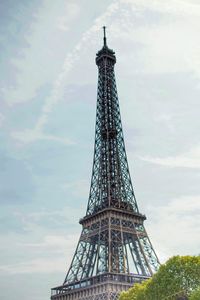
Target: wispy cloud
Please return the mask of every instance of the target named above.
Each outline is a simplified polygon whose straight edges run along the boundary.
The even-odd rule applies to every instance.
[[[167,2],[162,2],[159,0],[154,0],[150,2],[147,0],[134,0],[136,1],[128,0],[120,0],[121,3],[125,3],[131,5],[133,9],[148,8],[158,11],[162,13],[165,12],[179,14],[181,15],[186,14],[190,14],[199,16],[200,14],[200,7],[199,3],[190,1],[191,0],[171,0]]]
[[[27,129],[23,131],[14,131],[11,133],[11,137],[15,139],[22,144],[26,144],[34,142],[40,140],[52,141],[61,143],[65,145],[74,145],[75,143],[75,142],[71,140],[64,137],[63,138],[58,136],[43,133],[41,130],[36,129],[34,130]]]
[[[26,232],[33,233],[37,232],[39,235],[42,231],[46,232],[44,233],[49,232],[50,228],[54,232],[58,232],[56,231],[60,230],[66,226],[70,226],[73,224],[77,223],[78,218],[80,217],[83,212],[81,207],[79,206],[75,208],[69,206],[65,206],[60,210],[43,210],[30,212],[25,214],[23,211],[18,210],[13,213],[13,220],[16,220],[20,225],[21,231]],[[73,225],[73,229],[71,229],[71,231],[73,230],[73,232],[77,230],[77,227]]]
[[[57,257],[56,259],[48,258],[40,258],[31,260],[27,262],[23,262],[15,264],[5,265],[0,267],[0,273],[7,274],[24,274],[31,273],[29,274],[36,273],[44,273],[59,272],[63,272],[63,268],[66,264],[66,262],[63,258],[59,258]]]
[[[50,97],[46,100],[42,110],[42,113],[38,120],[36,124],[36,128],[38,129],[42,129],[47,122],[49,113],[51,113],[54,107],[62,97],[62,94],[66,83],[67,77],[69,73],[76,61],[80,58],[80,54],[83,47],[88,47],[88,42],[102,26],[107,18],[111,17],[113,13],[117,10],[119,6],[118,1],[115,1],[115,2],[111,4],[103,15],[97,18],[91,28],[84,32],[79,42],[78,43],[70,53],[66,56],[62,69],[61,73],[58,75],[57,79],[54,83],[54,86]]]
[[[65,190],[70,190],[72,191],[74,195],[82,196],[84,199],[84,197],[88,197],[89,191],[89,182],[86,180],[79,180],[74,182],[68,183],[66,183],[62,184],[62,188]]]
[[[184,1],[172,1],[169,3],[162,3],[158,0],[154,0],[151,4],[147,1],[139,1],[119,0],[112,3],[103,14],[94,20],[93,24],[82,36],[71,52],[67,54],[63,64],[62,70],[55,80],[50,97],[46,98],[45,102],[42,108],[41,113],[33,129],[29,129],[30,136],[27,135],[27,130],[20,132],[15,132],[12,137],[23,143],[30,143],[40,139],[47,139],[62,142],[62,138],[54,138],[47,136],[43,133],[45,127],[54,108],[62,98],[68,75],[77,61],[79,60],[82,49],[88,47],[88,41],[95,38],[95,34],[102,26],[102,24],[107,24],[111,23],[111,29],[117,36],[126,38],[130,41],[136,41],[146,45],[146,46],[140,53],[143,64],[140,71],[151,72],[166,72],[192,70],[200,75],[200,63],[199,54],[200,45],[194,45],[194,37],[198,32],[198,27],[191,37],[191,26],[194,27],[193,24],[185,25],[185,18],[178,20],[175,27],[173,21],[171,25],[164,22],[159,27],[151,26],[150,28],[145,26],[137,26],[137,17],[135,20],[128,14],[132,10],[137,12],[136,16],[147,8],[158,13],[167,12],[178,16],[187,17],[193,14],[196,16],[200,15],[200,6]],[[79,12],[79,7],[72,3],[67,5],[67,11],[70,5],[71,18],[76,17]],[[166,41],[169,40],[168,44],[176,45],[176,47],[166,49]],[[61,25],[67,30],[66,23],[62,20]],[[187,44],[184,38],[187,33]],[[159,43],[155,43],[155,37]],[[112,17],[117,13],[115,18]],[[183,25],[186,28],[183,30]],[[181,52],[184,48],[184,53]]]
[[[185,153],[180,154],[175,156],[163,157],[164,158],[158,157],[150,157],[148,156],[144,157],[140,157],[141,160],[151,163],[156,164],[167,167],[176,168],[174,167],[185,168],[190,168],[199,169],[200,167],[200,146],[195,146],[197,147],[194,147],[189,151]]]
[[[120,12],[121,16],[120,20],[114,20],[112,28],[115,32],[124,42],[129,41],[130,46],[133,42],[135,47],[139,43],[144,46],[140,48],[140,53],[137,53],[137,59],[140,61],[139,68],[134,71],[155,74],[170,72],[194,72],[200,78],[200,58],[199,54],[200,50],[200,46],[198,38],[199,30],[199,24],[198,19],[200,15],[200,4],[190,2],[192,1],[174,0],[168,1],[166,2],[158,0],[151,1],[145,0],[138,0],[134,1],[130,0],[120,0],[121,8]],[[130,54],[130,59],[135,61],[136,57],[134,52]],[[155,14],[156,17],[149,17],[150,13]]]
[[[6,264],[0,266],[0,273],[16,274],[33,273],[40,273],[63,272],[66,265],[66,271],[71,261],[74,249],[78,241],[79,235],[75,234],[70,234],[66,236],[56,235],[51,235],[45,236],[43,240],[39,242],[25,243],[17,243],[16,247],[24,253],[28,252],[32,256],[34,253],[35,258],[29,260],[26,258],[22,261],[15,264]],[[44,253],[47,255],[44,258]]]
[[[70,234],[65,236],[57,235],[51,235],[45,236],[43,240],[41,242],[29,243],[24,243],[20,244],[24,249],[28,249],[34,251],[34,249],[37,249],[41,251],[42,254],[45,250],[45,249],[48,250],[49,255],[53,253],[65,254],[67,250],[67,249],[71,251],[74,250],[75,245],[78,240],[79,236],[78,234]]]
[[[106,10],[101,16],[96,19],[90,29],[83,33],[82,37],[78,43],[70,53],[65,58],[61,73],[58,76],[55,82],[54,82],[52,91],[50,97],[46,98],[44,105],[42,108],[41,114],[38,119],[33,129],[17,132],[12,133],[12,137],[21,141],[25,143],[35,142],[36,140],[41,139],[41,135],[44,139],[49,139],[56,141],[61,141],[61,138],[48,138],[43,132],[45,125],[47,124],[49,115],[62,97],[63,95],[64,88],[66,84],[69,73],[76,61],[79,59],[81,51],[83,47],[88,47],[88,42],[102,26],[105,22],[105,21],[109,22],[109,19],[112,15],[119,7],[118,1],[114,1]],[[29,134],[26,133],[29,132]]]
[[[63,15],[58,18],[57,21],[58,24],[57,25],[58,29],[64,31],[68,31],[70,28],[70,23],[80,15],[80,7],[77,3],[73,2],[69,3],[70,2],[66,2],[65,5],[63,13]]]
[[[161,251],[162,255],[167,258],[168,257],[177,254],[183,255],[190,254],[199,255],[200,242],[199,238],[200,234],[200,220],[199,216],[200,210],[200,195],[192,195],[190,196],[184,196],[177,198],[173,199],[168,203],[154,207],[149,207],[152,217],[151,217],[153,222],[148,226],[148,230],[154,238],[156,242],[156,248]]]
[[[200,45],[197,38],[199,34],[199,24],[194,24],[195,20],[192,20],[191,15],[198,18],[200,14],[200,5],[188,1],[178,0],[167,2],[167,3],[156,0],[150,2],[146,0],[139,1],[125,0],[116,0],[110,5],[102,15],[95,19],[91,27],[83,33],[80,39],[71,52],[67,54],[62,67],[62,71],[58,75],[54,83],[50,96],[46,98],[40,114],[33,128],[26,129],[23,131],[12,132],[11,136],[19,142],[23,144],[28,143],[32,143],[38,140],[48,140],[60,142],[64,144],[69,145],[66,141],[59,137],[44,134],[44,129],[49,121],[49,116],[53,111],[55,107],[63,97],[63,92],[65,88],[68,76],[80,57],[81,51],[89,46],[88,42],[96,38],[96,32],[106,23],[110,28],[114,36],[125,41],[129,41],[130,47],[132,42],[136,42],[145,46],[141,48],[139,55],[139,60],[143,63],[138,65],[140,72],[153,73],[180,72],[190,71],[195,73],[199,78],[200,74],[200,59],[199,55],[200,49]],[[163,12],[177,17],[177,19],[159,19],[159,26],[154,26],[156,23],[153,18],[146,18],[153,22],[152,26],[147,26],[147,23],[137,23],[139,16],[144,16],[147,10],[162,16]],[[70,19],[77,18],[80,12],[80,7],[74,3],[67,3],[65,8]],[[68,30],[67,19],[63,14],[58,21],[58,26],[62,26],[62,30]],[[174,46],[166,48],[166,44]],[[130,61],[132,58],[130,53],[130,55]],[[137,66],[134,70],[137,70]]]

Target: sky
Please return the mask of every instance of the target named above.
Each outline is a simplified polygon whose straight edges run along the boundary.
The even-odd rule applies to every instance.
[[[62,284],[72,258],[81,230],[78,220],[85,215],[89,191],[93,157],[97,83],[97,68],[95,64],[95,54],[102,46],[102,26],[107,25],[107,39],[109,47],[115,51],[117,59],[115,70],[125,140],[131,176],[140,212],[147,216],[145,226],[157,254],[162,262],[174,255],[198,255],[200,251],[200,117],[200,4],[199,0],[104,0],[100,1],[84,0],[0,0],[0,9],[0,171],[0,287],[2,300],[12,300],[14,294],[16,300],[47,300],[50,296],[50,288]]]

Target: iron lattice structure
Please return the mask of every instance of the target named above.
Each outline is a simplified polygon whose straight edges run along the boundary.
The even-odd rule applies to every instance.
[[[80,222],[83,228],[71,265],[64,281],[63,285],[52,289],[51,300],[68,300],[72,299],[97,300],[104,299],[106,300],[117,299],[119,292],[128,288],[135,283],[149,278],[159,268],[159,261],[153,248],[143,224],[146,217],[139,212],[130,176],[125,148],[117,91],[114,70],[116,59],[114,51],[108,48],[104,29],[104,43],[103,47],[97,54],[96,59],[96,63],[98,67],[98,84],[95,141],[93,168],[90,192],[86,215]]]

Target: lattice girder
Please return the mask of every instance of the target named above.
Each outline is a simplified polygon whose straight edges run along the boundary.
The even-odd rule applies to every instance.
[[[119,105],[115,80],[114,69],[115,60],[109,56],[107,56],[98,61],[99,73],[98,83],[97,104],[95,140],[94,160],[90,192],[87,211],[87,215],[90,215],[106,207],[113,207],[126,209],[138,212],[138,209],[131,181],[126,154],[122,129]]]
[[[89,276],[95,276],[106,272],[127,274],[128,273],[151,276],[153,272],[157,270],[158,266],[158,260],[142,223],[146,217],[140,214],[132,213],[127,214],[118,209],[106,209],[92,218],[91,216],[87,216],[79,221],[83,226],[83,228],[75,255],[68,273],[65,280],[65,284],[75,282],[86,278]]]
[[[114,66],[116,62],[115,53],[107,47],[105,37],[104,38],[104,47],[97,53],[96,62],[98,69],[98,79],[97,102],[94,156],[91,183],[88,204],[85,217],[80,220],[82,227],[82,232],[76,250],[66,277],[62,286],[53,289],[52,300],[116,300],[120,291],[125,290],[133,284],[149,278],[158,268],[160,264],[143,224],[146,217],[140,213],[138,207],[134,192],[129,170],[123,134],[119,104],[114,71]]]

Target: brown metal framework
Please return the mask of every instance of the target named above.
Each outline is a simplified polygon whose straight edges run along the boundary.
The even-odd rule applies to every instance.
[[[148,278],[159,268],[159,262],[143,224],[146,217],[139,212],[130,176],[125,148],[120,113],[118,98],[115,79],[114,68],[116,61],[115,53],[107,45],[104,27],[104,44],[102,49],[97,53],[96,62],[99,71],[98,80],[96,123],[94,157],[91,185],[89,198],[86,215],[80,222],[83,228],[71,265],[64,281],[63,285],[52,289],[52,300],[89,299],[99,300],[104,299],[108,300],[112,299],[116,299],[120,291],[126,289],[136,282],[139,282]]]

